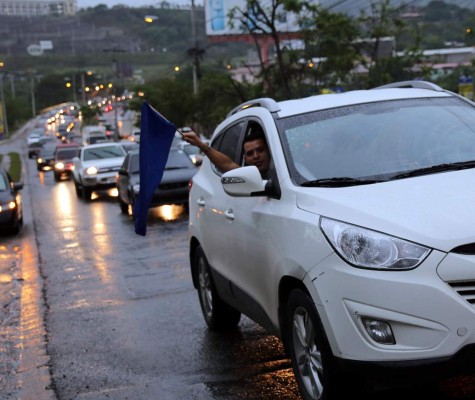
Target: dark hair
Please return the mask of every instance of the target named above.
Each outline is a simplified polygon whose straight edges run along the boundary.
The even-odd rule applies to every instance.
[[[244,138],[243,143],[260,139],[266,140],[262,127],[259,124],[251,122],[248,127]]]

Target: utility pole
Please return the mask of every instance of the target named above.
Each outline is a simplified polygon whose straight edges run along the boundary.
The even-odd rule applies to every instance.
[[[192,37],[193,49],[192,47],[193,55],[193,91],[194,95],[197,95],[199,90],[198,75],[198,65],[199,63],[198,56],[199,58],[198,47],[196,30],[195,13],[195,4],[194,0],[191,0],[191,21]]]
[[[85,81],[85,73],[82,71],[80,75],[81,81],[81,86],[82,104],[83,106],[86,105],[86,97],[85,86],[86,88]]]
[[[3,86],[3,74],[0,73],[0,99],[2,110],[1,108],[1,113],[0,113],[3,118],[0,118],[0,122],[3,122],[3,132],[5,133],[5,137],[9,137],[7,118],[6,109],[4,93]],[[1,130],[0,128],[0,132],[1,134]]]
[[[36,117],[36,110],[35,91],[35,77],[34,73],[32,73],[31,78],[31,92],[32,110],[32,114],[33,118]]]

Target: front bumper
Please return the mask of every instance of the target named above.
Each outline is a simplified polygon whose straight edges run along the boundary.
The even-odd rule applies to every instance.
[[[416,365],[437,363],[436,360],[456,359],[458,354],[475,345],[475,309],[450,281],[475,281],[475,256],[462,256],[433,251],[430,255],[418,268],[408,271],[378,271],[355,268],[347,264],[334,254],[322,261],[310,272],[308,277],[313,283],[310,287],[332,348],[334,355],[342,360],[379,365]],[[363,317],[388,323],[391,327],[396,343],[391,345],[378,343],[370,337],[362,322]]]
[[[85,187],[97,189],[106,189],[116,187],[116,172],[113,173],[99,174],[92,176],[84,176],[82,182],[83,186]]]

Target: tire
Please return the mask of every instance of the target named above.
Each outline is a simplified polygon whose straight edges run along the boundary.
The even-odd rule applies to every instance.
[[[222,331],[233,329],[238,325],[241,317],[241,313],[223,301],[219,296],[216,290],[209,265],[203,250],[200,245],[196,251],[194,266],[196,270],[198,281],[198,292],[201,309],[206,323],[211,330]]]
[[[80,198],[82,197],[82,189],[78,183],[74,179],[74,184],[77,197]]]
[[[22,216],[20,219],[18,215],[15,215],[14,220],[14,221],[11,228],[11,232],[15,235],[19,234],[22,224],[23,226],[23,221]]]
[[[122,214],[124,214],[128,215],[128,204],[122,201],[122,200],[119,195],[118,199],[120,208]]]
[[[61,180],[61,174],[55,173],[54,174],[54,179],[57,183],[58,182]]]
[[[85,201],[90,201],[91,199],[92,193],[92,189],[87,187],[82,186],[83,197]]]
[[[347,398],[345,392],[350,391],[354,394],[355,390],[359,391],[364,385],[361,380],[357,385],[358,389],[348,381],[353,381],[355,377],[344,376],[343,372],[338,370],[336,363],[315,306],[309,295],[300,289],[291,291],[286,309],[285,334],[295,376],[303,400],[336,400]]]

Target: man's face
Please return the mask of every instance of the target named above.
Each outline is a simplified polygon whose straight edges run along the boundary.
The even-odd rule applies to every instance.
[[[244,160],[247,165],[252,165],[256,166],[261,174],[265,173],[268,171],[270,163],[270,157],[267,145],[264,139],[258,139],[251,141],[245,142],[243,146],[244,152]]]

